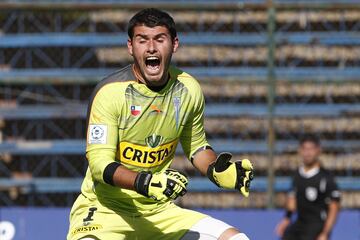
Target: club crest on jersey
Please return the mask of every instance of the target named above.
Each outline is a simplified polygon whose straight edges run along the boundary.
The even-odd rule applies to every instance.
[[[131,115],[136,116],[140,114],[141,112],[141,106],[133,105],[132,104],[130,108],[131,114]]]
[[[150,136],[148,136],[145,140],[145,141],[147,145],[148,146],[152,148],[154,148],[160,145],[163,139],[163,137],[159,135],[153,134]]]

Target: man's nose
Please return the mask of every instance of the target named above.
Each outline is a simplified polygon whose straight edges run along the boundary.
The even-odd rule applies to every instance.
[[[150,40],[148,46],[148,51],[149,53],[153,53],[157,51],[156,49],[156,45],[153,40]]]

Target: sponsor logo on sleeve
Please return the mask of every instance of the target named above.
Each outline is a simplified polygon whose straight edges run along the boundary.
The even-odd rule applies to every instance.
[[[99,124],[91,124],[89,125],[88,142],[90,144],[106,144],[107,136],[107,125]]]

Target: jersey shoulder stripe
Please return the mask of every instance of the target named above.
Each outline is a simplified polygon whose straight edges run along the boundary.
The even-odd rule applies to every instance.
[[[135,81],[136,78],[133,74],[131,65],[129,65],[125,67],[108,75],[99,82],[94,89],[90,97],[88,106],[87,111],[87,122],[86,126],[88,126],[89,117],[94,98],[95,98],[98,92],[103,88],[109,84],[116,83],[125,83],[131,81]],[[125,86],[129,84],[124,84],[124,88],[125,90]]]
[[[177,80],[185,86],[189,93],[193,98],[198,98],[202,96],[202,91],[199,83],[194,77],[187,73],[173,66],[171,66],[170,69],[170,75],[172,76],[176,76]]]

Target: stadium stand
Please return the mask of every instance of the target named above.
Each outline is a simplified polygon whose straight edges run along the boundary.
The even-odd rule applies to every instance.
[[[126,3],[110,5],[106,0],[100,4],[93,0],[81,5],[79,1],[65,1],[54,4],[19,4],[6,2],[0,3],[0,8],[18,9],[0,16],[0,129],[1,133],[0,154],[0,205],[33,205],[70,206],[78,193],[81,180],[87,165],[84,155],[85,118],[87,101],[94,86],[104,76],[119,68],[128,64],[131,60],[126,51],[126,25],[129,18],[144,2],[134,0],[132,5]],[[312,132],[320,135],[324,141],[323,164],[333,170],[344,193],[343,207],[350,208],[360,207],[360,188],[358,175],[360,171],[360,53],[360,6],[354,1],[337,1],[330,7],[322,1],[303,1],[303,6],[293,1],[275,1],[277,5],[274,38],[276,45],[274,57],[276,86],[274,121],[276,133],[274,165],[276,175],[275,188],[275,202],[278,207],[283,204],[286,190],[289,186],[289,174],[297,165],[296,146],[298,137],[303,133]],[[198,78],[204,91],[207,103],[205,127],[210,140],[216,150],[234,152],[236,158],[248,157],[254,161],[257,177],[252,187],[254,192],[247,200],[230,191],[215,195],[210,193],[217,190],[210,182],[198,175],[179,149],[173,167],[183,170],[191,176],[190,191],[179,203],[188,207],[266,207],[266,198],[268,159],[268,90],[269,34],[266,29],[269,19],[264,1],[255,1],[238,5],[237,1],[214,1],[186,1],[182,4],[159,2],[160,6],[167,8],[177,21],[182,46],[174,58],[175,63]]]

